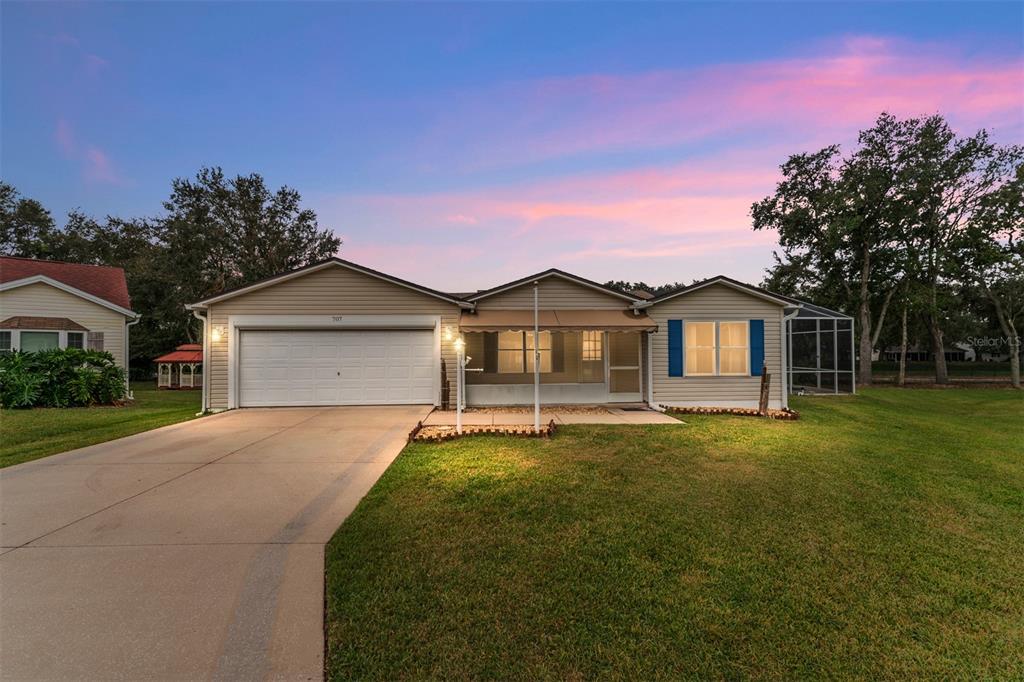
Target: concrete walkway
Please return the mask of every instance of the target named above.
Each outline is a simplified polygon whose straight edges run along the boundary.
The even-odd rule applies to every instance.
[[[0,470],[0,679],[320,679],[323,667],[323,572],[325,543],[403,447],[409,431],[430,407],[357,407],[233,411]]]
[[[679,420],[653,410],[645,409],[626,409],[617,407],[565,408],[542,408],[541,417],[542,423],[546,424],[553,420],[558,424],[667,424],[682,425]],[[463,425],[509,425],[534,424],[534,414],[532,409],[524,408],[471,408],[463,414]],[[433,411],[423,423],[428,426],[441,426],[454,425],[456,421],[456,411]]]

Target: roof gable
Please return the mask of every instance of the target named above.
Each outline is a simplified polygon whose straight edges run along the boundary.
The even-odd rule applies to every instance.
[[[480,291],[466,297],[467,301],[475,302],[524,286],[530,286],[534,282],[552,278],[561,280],[610,296],[620,299],[625,303],[632,303],[640,300],[635,296],[621,292],[588,279],[580,277],[564,271],[552,268],[543,272],[523,278],[485,290]]]
[[[48,280],[65,285],[65,291],[69,287],[71,293],[84,293],[124,310],[132,310],[124,270],[117,267],[90,265],[14,257],[0,257],[0,285],[10,285],[3,288],[14,288],[22,282],[26,284]]]
[[[671,299],[696,292],[713,285],[721,285],[732,289],[776,304],[785,307],[799,307],[800,303],[796,300],[720,275],[687,286],[681,287],[665,293],[650,300],[641,302],[634,307],[645,309]]]
[[[189,305],[188,308],[201,309],[209,305],[282,283],[309,274],[335,267],[343,268],[454,304],[469,307],[467,303],[448,294],[441,292],[335,257],[330,259],[266,278],[252,283],[231,289]]]

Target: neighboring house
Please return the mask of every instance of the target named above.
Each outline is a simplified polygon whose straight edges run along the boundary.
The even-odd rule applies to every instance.
[[[11,257],[0,257],[0,353],[12,350],[32,351],[68,347],[101,350],[110,353],[127,374],[129,329],[141,317],[132,311],[124,271],[120,268]]]
[[[223,293],[188,306],[205,323],[204,407],[216,410],[255,406],[384,404],[440,404],[444,382],[455,386],[456,338],[464,338],[471,371],[467,375],[467,401],[469,405],[528,404],[533,401],[532,331],[535,282],[540,308],[541,398],[544,403],[644,402],[655,405],[752,407],[758,403],[762,364],[771,376],[770,406],[787,405],[782,334],[784,315],[796,313],[799,303],[725,277],[717,277],[652,298],[623,293],[563,271],[550,270],[471,295],[440,292],[340,259],[331,259]]]
[[[978,359],[974,347],[966,343],[958,342],[948,346],[944,350],[946,362],[970,362]],[[907,355],[908,362],[925,362],[933,359],[933,352],[928,348],[914,344],[908,346]],[[873,354],[873,360],[883,360],[891,362],[899,362],[902,349],[898,346],[889,346],[881,351],[875,350]]]

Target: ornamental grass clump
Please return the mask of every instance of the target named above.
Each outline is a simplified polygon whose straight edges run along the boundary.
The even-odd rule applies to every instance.
[[[68,407],[115,404],[123,400],[126,393],[125,374],[109,352],[68,348],[25,353],[17,351],[0,355],[0,404],[3,408]]]

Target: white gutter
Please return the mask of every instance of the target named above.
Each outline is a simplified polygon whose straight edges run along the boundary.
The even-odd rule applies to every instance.
[[[784,408],[788,409],[789,382],[788,356],[787,348],[791,348],[792,339],[789,333],[789,323],[799,312],[803,305],[797,305],[791,313],[782,315],[782,346],[781,350],[782,358],[781,362],[782,372],[782,404]]]
[[[203,349],[201,400],[201,411],[199,415],[205,414],[208,409],[207,391],[208,389],[208,354],[207,350],[208,326],[208,318],[204,315],[200,315],[198,309],[191,309],[193,316],[201,321],[203,325],[203,336],[202,351]]]
[[[130,355],[129,328],[138,323],[141,319],[141,315],[137,315],[135,318],[127,322],[125,326],[124,343],[125,381],[126,396],[129,400],[133,399],[133,394],[130,387]]]

